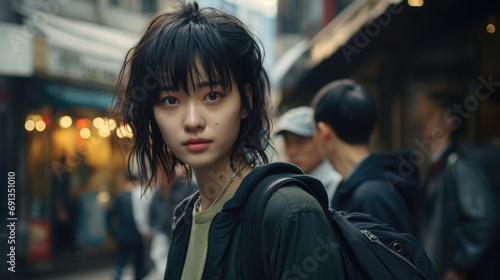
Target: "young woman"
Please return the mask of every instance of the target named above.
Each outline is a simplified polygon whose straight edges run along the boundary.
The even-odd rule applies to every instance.
[[[257,40],[237,18],[212,8],[199,9],[197,2],[182,2],[177,9],[159,14],[152,19],[140,41],[131,49],[123,66],[116,92],[113,111],[118,115],[120,121],[131,125],[134,135],[132,151],[142,172],[142,179],[149,188],[157,173],[154,167],[148,173],[148,165],[162,168],[168,176],[174,177],[176,165],[180,165],[196,176],[199,191],[181,203],[176,209],[165,279],[244,279],[239,248],[242,242],[253,242],[242,238],[241,221],[246,201],[253,187],[266,175],[279,173],[291,166],[280,163],[269,164],[265,151],[269,144],[270,119],[268,102],[269,86],[268,77],[262,65],[263,57]],[[269,279],[342,279],[342,267],[334,236],[317,200],[298,187],[292,185],[281,189],[272,196],[265,209],[262,230],[262,257],[264,264],[263,274]]]

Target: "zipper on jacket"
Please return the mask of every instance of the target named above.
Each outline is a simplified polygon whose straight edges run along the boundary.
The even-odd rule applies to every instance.
[[[415,265],[409,260],[400,254],[386,246],[385,244],[380,241],[378,237],[367,230],[360,230],[361,233],[368,238],[371,242],[376,243],[380,245],[394,255],[405,262],[409,265],[417,272],[421,275],[422,275]]]
[[[206,267],[208,259],[208,255],[210,244],[210,239],[212,231],[212,227],[213,225],[215,220],[219,213],[217,213],[212,220],[209,227],[207,245],[205,260],[203,266],[203,270],[200,278],[201,280],[205,279],[204,276],[206,271]]]

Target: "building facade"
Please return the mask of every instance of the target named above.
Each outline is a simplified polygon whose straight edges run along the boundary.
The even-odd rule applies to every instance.
[[[117,145],[121,138],[131,138],[130,130],[108,117],[108,110],[111,103],[115,83],[126,53],[138,38],[151,14],[160,8],[160,1],[119,0],[115,1],[65,0],[43,1],[3,1],[0,5],[0,79],[0,127],[3,136],[0,141],[1,168],[2,174],[15,174],[16,260],[18,274],[35,275],[40,272],[88,265],[111,260],[114,244],[110,235],[108,209],[114,196],[120,192],[125,176],[126,150],[120,150]],[[9,205],[5,199],[2,203],[2,213],[7,213]],[[7,242],[0,242],[1,250],[7,252]],[[176,1],[161,1],[162,5],[171,4]]]

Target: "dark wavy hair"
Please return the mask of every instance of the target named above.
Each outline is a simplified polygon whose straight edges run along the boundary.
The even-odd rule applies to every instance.
[[[352,80],[346,79],[332,82],[324,86],[313,99],[312,106],[315,110],[314,117],[316,123],[324,122],[330,126],[341,140],[351,145],[358,144],[368,144],[370,136],[377,122],[377,111],[376,106],[373,100],[366,90]]]
[[[135,164],[140,180],[148,189],[157,175],[157,168],[163,168],[169,180],[175,177],[175,165],[182,164],[190,179],[191,172],[189,167],[173,154],[165,144],[153,114],[153,105],[158,104],[160,90],[167,85],[187,91],[189,83],[195,85],[195,79],[200,79],[200,66],[204,70],[211,86],[219,83],[226,89],[231,89],[233,79],[238,88],[244,109],[249,112],[248,117],[242,120],[240,131],[231,153],[231,168],[236,171],[234,157],[237,152],[242,154],[246,163],[251,166],[268,163],[269,159],[265,151],[269,147],[271,123],[269,101],[269,78],[263,66],[264,53],[260,48],[262,44],[239,19],[214,8],[199,9],[198,3],[182,1],[175,9],[157,14],[149,23],[141,39],[127,54],[120,73],[113,100],[111,116],[121,123],[130,125],[133,135],[131,155],[128,161],[128,168]],[[251,85],[252,93],[250,101],[245,91],[245,84]]]

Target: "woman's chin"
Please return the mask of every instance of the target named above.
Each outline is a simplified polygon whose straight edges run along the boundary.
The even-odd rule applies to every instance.
[[[215,166],[215,162],[213,160],[203,159],[203,157],[199,156],[192,156],[194,157],[190,157],[180,158],[180,159],[189,166],[194,169],[202,168],[213,167]]]

